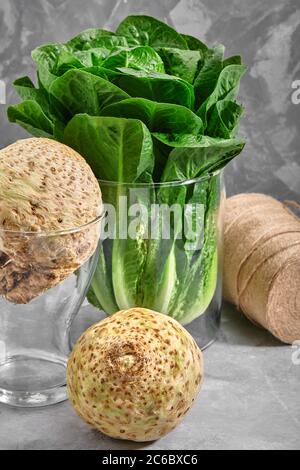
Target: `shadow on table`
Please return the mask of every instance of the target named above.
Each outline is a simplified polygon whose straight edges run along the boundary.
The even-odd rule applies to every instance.
[[[117,439],[113,439],[100,433],[100,432],[92,428],[91,433],[95,439],[95,444],[97,441],[96,449],[99,450],[142,450],[146,449],[150,446],[156,441],[144,442],[134,442],[125,440]]]
[[[261,347],[282,347],[285,345],[264,329],[254,324],[249,320],[231,304],[223,302],[222,313],[221,328],[218,339],[220,342],[241,345]]]
[[[144,442],[134,442],[110,438],[87,424],[79,418],[68,401],[56,404],[46,407],[24,408],[9,407],[5,405],[0,405],[0,413],[2,421],[7,421],[9,417],[12,422],[21,423],[24,428],[22,442],[14,435],[7,435],[7,443],[2,449],[1,434],[1,426],[0,429],[0,450],[55,450],[63,449],[70,450],[139,450],[146,449],[156,441]],[[51,432],[46,436],[44,431],[46,429],[47,433],[50,429],[56,432]],[[38,430],[40,426],[41,431]]]

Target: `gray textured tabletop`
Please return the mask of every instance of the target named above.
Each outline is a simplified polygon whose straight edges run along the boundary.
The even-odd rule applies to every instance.
[[[21,449],[36,450],[75,449],[118,450],[133,449],[228,449],[300,449],[300,348],[283,345],[266,332],[252,325],[229,305],[224,305],[222,323],[219,339],[204,352],[205,362],[205,381],[201,392],[193,408],[179,427],[161,440],[147,444],[137,444],[124,441],[113,440],[92,429],[79,418],[68,402],[40,409],[17,409],[0,405],[0,449],[16,450]],[[77,324],[81,328],[96,320],[95,313],[90,307],[84,307],[77,320]]]

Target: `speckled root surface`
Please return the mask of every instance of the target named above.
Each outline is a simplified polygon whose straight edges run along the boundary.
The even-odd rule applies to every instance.
[[[69,398],[78,414],[89,424],[110,437],[138,442],[153,441],[167,434],[178,426],[192,406],[198,393],[203,380],[203,356],[194,339],[177,321],[170,317],[145,308],[132,308],[127,310],[122,310],[90,327],[81,337],[73,349],[68,362],[67,377]]]
[[[96,249],[98,238],[98,223],[93,223],[102,213],[101,193],[98,182],[84,159],[76,152],[67,146],[49,139],[39,138],[30,138],[20,140],[0,151],[0,294],[13,303],[27,303],[37,296],[65,279],[88,259]]]

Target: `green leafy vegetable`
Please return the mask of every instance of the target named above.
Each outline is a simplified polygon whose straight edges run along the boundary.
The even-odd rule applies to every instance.
[[[134,118],[143,121],[151,132],[176,133],[180,134],[184,127],[186,133],[198,135],[203,133],[203,124],[201,119],[189,109],[183,106],[172,104],[160,103],[142,98],[129,98],[106,107],[102,110],[102,115],[129,118]]]
[[[185,41],[187,45],[189,50],[197,51],[201,51],[203,54],[207,54],[209,50],[208,46],[201,41],[199,39],[189,35],[181,34],[181,36]]]
[[[209,47],[197,38],[180,33],[164,23],[148,16],[130,16],[122,21],[115,32],[97,28],[84,31],[67,42],[42,45],[31,52],[37,71],[37,85],[28,77],[22,77],[13,83],[23,102],[8,107],[8,118],[36,136],[52,138],[66,143],[83,155],[101,182],[101,189],[107,212],[115,215],[108,237],[101,245],[97,268],[87,298],[93,305],[109,314],[123,308],[145,306],[168,314],[185,324],[202,314],[211,302],[217,284],[219,260],[218,241],[219,202],[221,197],[220,172],[244,148],[244,141],[236,137],[240,119],[245,109],[236,101],[240,80],[246,69],[240,56],[224,57],[224,45]],[[122,233],[123,227],[132,228],[134,236]],[[137,218],[130,212],[136,205],[141,213]],[[155,222],[155,234],[149,233],[151,222]],[[180,217],[176,217],[176,210],[180,210]],[[181,232],[186,224],[189,230]]]
[[[11,122],[15,122],[21,125],[24,129],[29,131],[33,135],[37,137],[51,137],[53,134],[54,128],[53,124],[43,111],[40,105],[36,102],[32,100],[27,100],[17,105],[11,106],[8,109],[8,117]]]
[[[203,65],[200,70],[194,82],[194,86],[197,98],[196,102],[196,106],[199,106],[199,104],[204,102],[210,95],[213,91],[217,83],[218,79],[223,67],[223,63],[224,51],[225,49],[223,45],[218,45],[208,52],[205,60]]]
[[[67,121],[75,115],[79,113],[87,113],[93,116],[100,115],[102,109],[108,105],[129,97],[129,95],[113,84],[101,78],[82,70],[75,69],[67,71],[63,76],[57,78],[52,84],[49,91],[50,99],[52,103],[65,117]]]
[[[56,76],[53,72],[59,55],[65,47],[63,44],[57,43],[43,45],[37,48],[32,51],[32,59],[36,62],[37,66],[37,73],[40,87],[47,92],[49,89]]]
[[[71,146],[84,156],[89,164],[92,168],[97,178],[108,181],[116,181],[124,183],[133,183],[139,181],[149,181],[147,175],[151,175],[154,166],[152,147],[152,141],[150,133],[146,126],[140,120],[128,119],[120,119],[112,117],[93,117],[86,114],[77,114],[68,124],[65,130],[64,139],[65,143]]]
[[[203,63],[203,55],[200,50],[183,50],[179,49],[169,48],[162,47],[157,49],[157,50],[163,61],[166,73],[170,75],[176,76],[188,82],[193,84],[196,75],[200,67]]]
[[[114,206],[118,215],[115,229],[118,235],[113,245],[112,254],[112,284],[114,288],[115,298],[119,308],[129,308],[130,305],[139,303],[140,285],[141,274],[145,260],[145,242],[143,238],[131,239],[122,239],[119,233],[120,227],[128,209],[127,203],[124,208],[122,198],[128,194],[122,183],[150,182],[154,162],[153,157],[151,136],[145,125],[140,120],[113,118],[115,117],[93,117],[86,115],[77,115],[70,121],[65,131],[65,143],[70,144],[84,156],[93,169],[97,178],[107,181],[119,181],[117,185],[102,187],[103,199]],[[112,305],[111,289],[107,288],[106,293],[99,297],[99,301],[104,309]],[[110,285],[104,264],[104,255],[100,253],[99,267],[96,276],[102,274],[106,284]],[[93,288],[95,295],[98,289]],[[131,204],[134,202],[131,197]]]
[[[240,119],[244,111],[243,107],[237,103],[233,101],[224,99],[224,100],[219,101],[214,105],[206,131],[208,135],[214,136],[222,138],[229,139],[235,136],[237,127]]]
[[[200,107],[197,113],[202,119],[205,124],[207,123],[208,119],[208,113],[213,106],[219,101],[226,99],[231,100],[235,98],[238,92],[240,79],[245,72],[246,71],[246,67],[242,65],[227,65],[221,72],[217,80],[217,82],[213,91],[207,98],[203,104]]]
[[[84,50],[88,50],[92,48],[98,47],[104,37],[110,36],[114,36],[114,33],[107,30],[102,29],[98,28],[92,28],[82,32],[67,42],[66,45],[70,50],[77,50],[81,51]]]
[[[162,176],[162,181],[183,181],[193,179],[206,174],[215,170],[217,165],[219,170],[225,161],[226,163],[240,153],[244,146],[244,142],[237,139],[221,139],[203,136],[199,143],[184,147],[179,146],[171,151]]]
[[[164,64],[162,60],[155,50],[150,47],[146,46],[138,46],[130,49],[126,49],[118,50],[114,53],[113,53],[102,62],[102,67],[109,69],[116,70],[119,68],[129,68],[133,69],[142,70],[146,72],[152,72],[165,73]]]
[[[37,48],[32,51],[32,58],[38,66],[42,65],[46,66],[51,72],[56,64],[57,59],[59,55],[65,48],[64,44],[58,43],[50,43]]]
[[[127,47],[128,45],[127,41],[125,37],[120,35],[116,35],[109,31],[101,29],[90,29],[80,34],[72,39],[65,44],[67,48],[72,51],[85,51],[96,48],[105,48],[109,50],[115,47]]]
[[[111,268],[112,266],[111,257],[109,258],[104,251],[108,242],[104,242],[100,249],[98,261],[95,273],[91,284],[91,288],[88,293],[88,298],[89,302],[97,308],[103,310],[109,314],[113,314],[118,310],[118,306],[115,298],[114,293],[112,282],[112,275]]]
[[[100,67],[95,67],[85,70],[91,73],[100,76],[113,83],[120,88],[133,97],[140,97],[164,103],[171,103],[181,105],[191,109],[193,108],[195,99],[193,86],[187,82],[177,77],[156,72],[156,73],[122,67],[118,68],[116,71],[107,69]]]
[[[164,23],[154,18],[147,16],[130,16],[123,20],[115,32],[121,36],[125,36],[130,44],[144,45],[148,45],[154,48],[164,46],[169,47],[173,47],[181,49],[187,49],[188,47],[184,38],[172,28]]]
[[[220,182],[218,176],[213,176],[206,185],[202,183],[200,189],[200,199],[206,207],[203,223],[204,232],[203,237],[203,244],[200,251],[197,256],[189,250],[182,250],[179,252],[180,256],[180,288],[175,289],[168,308],[169,314],[184,324],[188,324],[206,310],[212,299],[212,294],[215,290],[217,284],[218,262],[218,231],[217,227],[218,221],[218,204],[220,196]],[[194,190],[193,198],[199,199],[197,184]],[[183,277],[182,272],[187,273]],[[195,260],[191,259],[194,254]]]
[[[223,68],[224,68],[229,65],[242,65],[242,57],[238,55],[230,57],[229,57],[223,61]]]

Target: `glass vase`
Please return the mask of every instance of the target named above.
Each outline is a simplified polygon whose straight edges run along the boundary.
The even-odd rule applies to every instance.
[[[133,184],[99,181],[106,209],[103,238],[96,269],[88,296],[90,302],[107,316],[117,311],[137,306],[151,309],[168,315],[176,319],[190,331],[201,348],[205,348],[216,338],[220,321],[222,273],[222,206],[225,196],[222,171],[209,176],[188,181],[150,184],[144,183]]]
[[[66,367],[68,356],[71,350],[70,337],[70,327],[86,295],[98,258],[97,249],[102,217],[84,226],[71,230],[52,233],[16,232],[0,230],[0,402],[15,406],[31,407],[48,405],[60,402],[66,399]]]

